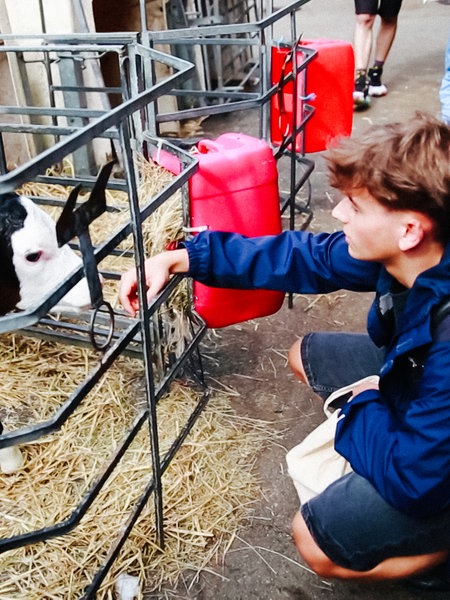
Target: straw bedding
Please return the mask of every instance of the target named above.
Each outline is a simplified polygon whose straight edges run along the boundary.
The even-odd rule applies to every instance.
[[[163,477],[163,491],[166,546],[164,552],[156,548],[152,498],[103,585],[99,598],[113,598],[114,583],[119,573],[126,572],[138,576],[148,589],[156,589],[163,583],[175,583],[184,569],[201,570],[213,558],[219,557],[236,531],[250,514],[252,502],[258,497],[258,486],[250,466],[267,436],[261,423],[240,419],[232,412],[227,396],[215,395]],[[13,475],[0,475],[0,530],[2,538],[51,525],[69,517],[101,466],[130,425],[143,399],[141,384],[142,365],[139,360],[121,357],[116,367],[110,369],[101,382],[59,432],[22,447],[26,466]],[[127,514],[151,477],[151,467],[148,438],[144,427],[81,524],[69,534],[0,555],[0,598],[6,599],[78,598],[100,565]],[[48,418],[62,402],[96,357],[90,351],[12,334],[0,339],[0,367],[3,383],[1,393],[2,419],[11,429]],[[183,426],[198,400],[197,392],[191,387],[177,381],[158,405],[160,446],[163,453]]]
[[[259,494],[258,482],[252,470],[254,459],[268,439],[265,423],[239,418],[232,411],[228,397],[215,393],[163,477],[164,524],[166,545],[164,551],[156,547],[152,497],[102,586],[97,598],[115,598],[114,585],[120,573],[136,575],[147,591],[158,589],[163,584],[175,584],[185,569],[201,570],[223,555],[238,529],[251,514],[252,504]],[[22,446],[26,464],[20,471],[11,475],[0,475],[0,534],[2,538],[50,526],[69,517],[145,403],[140,359],[121,356],[58,432]],[[0,599],[7,600],[75,599],[80,597],[105,558],[128,513],[152,476],[148,432],[145,425],[81,523],[69,534],[0,554]],[[98,355],[88,349],[11,333],[0,338],[0,418],[10,430],[51,417],[98,361]],[[160,448],[162,455],[183,427],[197,402],[199,392],[185,382],[176,381],[158,405],[158,419]]]

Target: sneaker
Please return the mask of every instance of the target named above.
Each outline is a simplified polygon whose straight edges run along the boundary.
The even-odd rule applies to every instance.
[[[368,92],[370,96],[378,97],[386,95],[388,91],[386,86],[381,82],[382,67],[374,67],[368,70],[369,83]]]
[[[369,107],[370,99],[368,96],[368,84],[365,72],[359,72],[355,80],[355,85],[353,93],[353,98],[354,106],[355,110],[361,110]]]

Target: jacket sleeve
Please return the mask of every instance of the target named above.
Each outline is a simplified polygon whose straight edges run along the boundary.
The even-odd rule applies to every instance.
[[[269,289],[287,292],[308,293],[325,293],[341,289],[360,291],[374,291],[380,268],[379,264],[355,260],[350,257],[344,235],[340,232],[332,234],[314,234],[297,231],[287,231],[278,235],[249,238],[238,234],[213,231],[208,231],[199,234],[184,245],[188,249],[190,269],[188,275],[208,286],[239,289]]]
[[[387,502],[402,512],[417,517],[424,517],[438,513],[450,506],[450,341],[442,341],[432,345],[426,361],[417,396],[411,400],[406,412],[401,419],[395,416],[382,400],[378,391],[374,390],[365,391],[354,398],[344,406],[337,427],[335,446],[337,451],[347,458],[355,471],[370,481]]]

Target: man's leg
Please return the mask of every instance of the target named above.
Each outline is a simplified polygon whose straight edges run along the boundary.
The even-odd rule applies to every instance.
[[[437,548],[447,547],[450,511],[436,523],[420,522],[402,515],[387,504],[367,481],[353,473],[339,480],[301,509],[309,515],[310,524],[322,546],[317,544],[300,511],[295,516],[292,526],[294,541],[299,553],[310,567],[319,575],[324,577],[370,581],[407,578],[445,563],[449,554],[448,550],[433,551]],[[290,349],[288,357],[289,365],[296,377],[325,398],[334,390],[367,375],[378,373],[385,353],[375,346],[367,335],[342,333],[316,332],[297,340]],[[397,544],[403,556],[385,558],[385,549]],[[347,563],[346,568],[331,559],[320,547],[331,550],[329,555],[342,556]],[[423,589],[443,589],[431,586],[424,580],[419,587]],[[371,543],[367,548],[364,541],[370,531]],[[410,555],[416,548],[420,554]],[[354,563],[354,556],[358,557],[359,564]]]
[[[394,41],[397,28],[397,16],[391,17],[382,17],[381,22],[380,29],[377,36],[375,51],[375,59],[373,67],[369,69],[368,73],[369,81],[369,85],[368,92],[370,96],[375,96],[379,97],[387,94],[387,88],[381,81],[384,63],[388,56],[390,50]]]
[[[375,61],[382,63],[386,61],[396,35],[398,19],[396,15],[395,17],[385,18],[387,17],[381,18],[380,28],[376,39],[375,50]]]
[[[375,59],[373,65],[368,71],[369,85],[369,96],[383,96],[388,92],[387,87],[381,82],[384,64],[388,56],[396,35],[398,18],[399,13],[401,9],[402,0],[380,0],[378,13],[381,19],[380,29],[379,29],[375,45]]]
[[[356,20],[354,34],[355,73],[355,85],[353,94],[354,108],[357,110],[362,110],[368,108],[369,104],[369,100],[368,93],[369,93],[367,72],[373,43],[373,27],[376,15],[372,14],[361,13],[356,15]]]
[[[376,15],[366,14],[357,14],[354,32],[354,43],[355,65],[356,71],[367,71],[369,64],[373,41],[373,28]]]
[[[357,14],[354,35],[355,71],[355,82],[353,96],[354,106],[355,110],[363,110],[369,107],[369,92],[367,72],[372,47],[373,35],[373,26],[376,15],[364,14]]]
[[[384,560],[371,570],[365,571],[356,571],[344,568],[331,561],[315,542],[300,512],[297,512],[293,520],[292,529],[294,541],[298,552],[312,570],[322,577],[371,581],[389,580],[407,578],[442,564],[448,559],[449,551],[441,551],[415,556],[395,557]]]
[[[308,380],[305,372],[301,356],[301,347],[303,339],[301,338],[293,344],[290,349],[288,355],[288,362],[291,369],[296,377],[303,383],[308,384]]]
[[[377,375],[384,359],[384,350],[377,348],[367,334],[363,334],[332,332],[313,332],[296,341],[289,350],[288,359],[289,366],[298,379],[309,386],[323,398],[327,398],[331,393],[364,377],[371,375]]]

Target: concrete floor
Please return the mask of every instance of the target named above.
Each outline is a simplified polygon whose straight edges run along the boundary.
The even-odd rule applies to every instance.
[[[285,305],[275,316],[219,330],[214,348],[207,349],[217,357],[217,366],[208,366],[209,375],[236,389],[241,396],[232,401],[238,413],[265,420],[283,436],[278,444],[267,449],[257,463],[265,495],[255,508],[255,518],[251,526],[242,532],[228,554],[224,565],[211,566],[218,575],[205,574],[189,589],[168,590],[148,597],[206,600],[347,600],[351,599],[380,600],[413,600],[425,598],[444,600],[449,594],[411,591],[399,582],[366,585],[341,582],[323,582],[299,562],[290,535],[290,523],[298,503],[294,488],[285,471],[285,450],[299,442],[322,418],[317,403],[307,389],[294,380],[286,365],[287,350],[295,339],[312,329],[328,329],[363,330],[369,296],[344,294],[329,300],[322,298],[309,310],[310,298],[296,296],[292,310]],[[383,79],[390,91],[386,97],[373,100],[369,110],[354,114],[354,131],[356,135],[369,125],[404,119],[419,109],[439,114],[438,88],[443,74],[445,45],[450,32],[450,15],[449,0],[434,1],[404,0],[396,39],[386,66]],[[352,41],[354,21],[353,1],[349,0],[312,0],[298,12],[299,31],[309,38],[322,37]],[[317,231],[336,227],[330,215],[337,193],[328,188],[321,155],[311,155],[317,165],[311,177],[314,218],[309,229]],[[203,125],[209,137],[229,130],[254,134],[257,120],[247,113],[234,113],[207,120]]]

